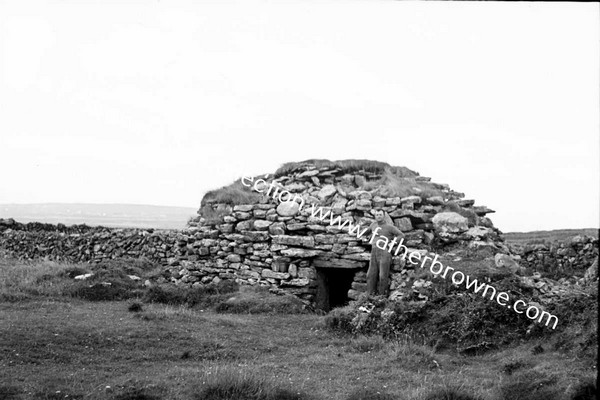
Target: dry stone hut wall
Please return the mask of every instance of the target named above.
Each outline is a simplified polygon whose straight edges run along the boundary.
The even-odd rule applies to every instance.
[[[197,240],[188,244],[187,260],[178,259],[179,279],[187,283],[206,282],[211,277],[201,276],[202,271],[219,272],[219,279],[235,279],[243,283],[269,285],[292,293],[325,309],[342,303],[348,298],[355,298],[366,289],[365,273],[370,257],[370,246],[331,222],[330,217],[323,220],[311,215],[312,205],[332,211],[333,215],[365,228],[372,222],[371,212],[373,208],[383,208],[397,227],[405,233],[408,247],[426,253],[443,246],[455,244],[473,247],[489,247],[493,252],[506,251],[499,232],[485,215],[492,211],[485,207],[476,207],[473,200],[462,200],[464,195],[453,191],[446,185],[432,183],[428,178],[414,174],[403,178],[407,187],[415,193],[401,198],[384,186],[377,185],[371,190],[366,190],[370,182],[377,182],[382,179],[382,173],[359,171],[350,174],[335,166],[318,168],[305,164],[266,183],[304,199],[305,206],[300,209],[295,202],[280,202],[269,193],[253,204],[230,205],[225,203],[208,204],[212,214],[219,213],[219,217],[204,218],[200,216],[189,225]],[[391,281],[392,297],[402,297],[403,274],[400,257],[395,257]],[[251,185],[249,178],[245,183]]]

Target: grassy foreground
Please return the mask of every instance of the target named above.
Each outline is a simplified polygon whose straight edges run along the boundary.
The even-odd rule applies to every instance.
[[[330,331],[325,324],[325,317],[299,310],[293,302],[287,303],[266,292],[246,290],[230,293],[207,293],[204,301],[171,305],[157,303],[158,297],[138,288],[127,288],[137,296],[117,301],[88,301],[80,283],[72,290],[73,281],[64,271],[85,267],[50,263],[26,264],[3,261],[0,265],[0,292],[11,293],[0,300],[0,399],[240,399],[313,399],[378,400],[405,399],[432,400],[485,399],[512,400],[593,399],[590,382],[596,379],[596,360],[550,351],[544,343],[531,341],[480,356],[463,356],[450,352],[434,352],[432,348],[408,340],[386,341],[377,336],[353,336]],[[255,307],[260,298],[271,307]],[[161,298],[176,304],[176,295]]]

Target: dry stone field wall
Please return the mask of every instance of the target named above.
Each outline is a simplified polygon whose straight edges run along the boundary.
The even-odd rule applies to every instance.
[[[543,243],[520,245],[509,245],[510,249],[517,258],[518,262],[522,267],[526,267],[550,277],[559,276],[563,276],[562,281],[565,275],[569,275],[580,278],[589,280],[595,274],[597,275],[597,268],[599,252],[598,249],[598,238],[587,236],[577,235],[567,242]],[[591,267],[595,264],[595,269]]]
[[[102,227],[91,227],[84,225],[75,225],[71,226],[34,223],[21,224],[11,219],[0,219],[0,254],[27,260],[44,259],[73,262],[97,262],[122,257],[138,258],[145,257],[162,264],[167,264],[169,259],[178,257],[181,252],[178,246],[178,241],[183,235],[177,231],[166,230],[126,229],[114,229]]]

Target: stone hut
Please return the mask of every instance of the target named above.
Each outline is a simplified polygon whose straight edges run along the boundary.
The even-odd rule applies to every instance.
[[[457,246],[475,248],[489,248],[491,253],[508,252],[500,233],[486,215],[495,212],[484,206],[476,206],[474,200],[464,199],[464,194],[452,190],[448,185],[436,183],[405,167],[394,167],[382,162],[363,160],[328,161],[324,160],[311,160],[303,162],[285,164],[272,175],[245,177],[224,188],[207,193],[204,197],[197,217],[189,222],[189,236],[193,238],[179,257],[172,261],[171,268],[177,269],[176,280],[181,283],[196,285],[232,278],[241,284],[271,286],[273,290],[291,293],[325,310],[344,304],[366,290],[366,271],[370,257],[370,245],[358,234],[374,221],[372,214],[373,208],[382,208],[390,219],[406,236],[405,246],[424,254]],[[403,291],[403,259],[394,257],[391,279],[391,298],[398,299],[406,295]]]

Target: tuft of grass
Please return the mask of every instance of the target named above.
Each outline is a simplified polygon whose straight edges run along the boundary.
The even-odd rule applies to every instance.
[[[148,278],[160,273],[161,267],[145,258],[135,259],[124,258],[104,261],[97,264],[80,264],[62,263],[50,261],[23,261],[7,259],[0,260],[0,301],[14,302],[28,300],[36,296],[53,297],[73,297],[91,301],[102,301],[119,300],[140,297],[145,290],[141,282],[131,279],[128,275],[135,275],[141,278]],[[75,276],[92,272],[92,277],[85,280],[74,280]]]
[[[216,203],[220,203],[233,205],[258,203],[262,195],[253,190],[251,187],[247,187],[241,183],[241,178],[229,185],[216,190],[208,191],[203,197],[201,201],[201,209],[204,209],[205,205]]]
[[[206,204],[201,207],[199,213],[203,219],[204,217],[204,223],[208,225],[215,225],[223,223],[223,217],[231,214],[232,210],[231,208],[224,207],[220,204],[215,207],[213,204]]]
[[[90,272],[84,266],[47,261],[38,261],[32,262],[13,259],[0,259],[0,293],[2,293],[0,300],[14,302],[27,299],[33,296],[60,296],[64,294],[68,287],[72,284],[72,279],[68,276],[75,271],[81,271]]]
[[[351,333],[354,332],[354,325],[353,320],[357,313],[355,307],[349,305],[347,306],[335,308],[326,315],[324,320],[325,324],[329,329],[338,331]]]
[[[471,394],[467,393],[460,389],[450,387],[436,390],[426,395],[422,400],[481,400],[481,398]]]
[[[395,400],[396,398],[388,393],[384,392],[380,389],[368,388],[363,388],[357,390],[353,392],[348,396],[346,400]]]
[[[351,173],[360,171],[376,173],[383,173],[386,169],[395,168],[399,173],[419,175],[417,173],[404,167],[392,167],[387,163],[378,161],[361,159],[352,159],[333,161],[322,159],[311,159],[300,162],[289,162],[282,165],[275,173],[275,177],[286,175],[298,170],[302,170],[309,166],[313,166],[318,169],[323,168],[331,168],[329,169],[339,168],[342,173]]]
[[[534,371],[528,371],[518,375],[514,375],[507,381],[502,384],[499,388],[498,400],[550,400],[561,399],[563,395],[563,390],[555,385],[556,379],[541,373]]]
[[[581,382],[576,386],[574,392],[571,397],[571,400],[593,400],[598,398],[598,393],[596,384],[597,383],[590,379],[589,380]]]
[[[304,305],[297,297],[290,295],[276,295],[271,293],[265,288],[261,288],[245,286],[240,292],[221,301],[216,306],[215,311],[219,313],[248,314],[299,314],[307,312]]]
[[[373,190],[378,189],[380,194],[384,196],[395,197],[406,197],[415,195],[424,199],[435,196],[440,196],[445,197],[446,195],[439,185],[431,182],[417,181],[413,177],[399,176],[394,173],[391,169],[386,169],[379,180],[365,182],[367,183],[361,189],[368,190]]]
[[[350,343],[351,348],[355,351],[362,353],[367,353],[380,351],[384,348],[386,344],[384,339],[380,336],[372,335],[373,336],[361,335],[352,339]]]
[[[209,371],[205,376],[201,385],[196,388],[192,395],[192,399],[199,400],[310,400],[312,397],[307,394],[296,391],[286,387],[282,387],[265,377],[245,371],[239,371],[229,368],[219,368],[213,371]]]
[[[393,343],[391,352],[392,356],[397,362],[401,363],[402,367],[411,370],[419,371],[426,370],[437,370],[441,369],[441,365],[436,359],[434,351],[432,348],[425,345],[420,345],[409,339]]]
[[[157,394],[152,393],[152,390],[145,388],[129,388],[115,396],[113,400],[160,400],[164,398]]]
[[[16,400],[21,399],[21,396],[22,390],[15,386],[0,385],[0,399],[7,400]]]
[[[143,301],[150,303],[159,303],[169,305],[185,305],[189,307],[211,307],[216,305],[229,298],[231,293],[236,293],[239,289],[239,285],[233,281],[222,281],[217,284],[210,284],[196,288],[180,287],[167,284],[151,286],[144,294]]]

